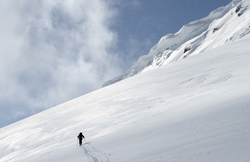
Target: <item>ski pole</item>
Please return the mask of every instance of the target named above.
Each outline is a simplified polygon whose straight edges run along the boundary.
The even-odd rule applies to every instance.
[[[86,143],[85,137],[84,139],[85,143]]]

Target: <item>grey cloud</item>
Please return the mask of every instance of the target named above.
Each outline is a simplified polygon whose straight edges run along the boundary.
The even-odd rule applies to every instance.
[[[13,121],[40,111],[83,94],[91,91],[100,87],[103,82],[121,73],[121,69],[119,66],[119,60],[116,54],[112,52],[116,45],[116,32],[111,30],[113,22],[117,13],[109,1],[96,0],[74,1],[43,1],[23,0],[17,2],[13,0],[4,0],[0,2],[0,24],[2,32],[0,39],[0,61],[1,65],[0,74],[0,107],[0,119],[8,114],[9,121]]]

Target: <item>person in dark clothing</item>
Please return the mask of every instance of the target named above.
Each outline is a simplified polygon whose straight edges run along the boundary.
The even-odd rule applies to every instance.
[[[79,140],[79,144],[81,147],[82,143],[82,139],[85,138],[83,134],[82,133],[81,131],[78,136],[77,136]]]

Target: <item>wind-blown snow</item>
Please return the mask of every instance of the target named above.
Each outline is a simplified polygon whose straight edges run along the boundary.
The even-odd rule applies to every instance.
[[[66,162],[78,161],[101,162],[150,162],[154,161],[161,162],[209,162],[213,161],[228,162],[242,162],[249,161],[250,139],[250,80],[249,47],[250,37],[248,36],[240,40],[180,61],[148,71],[96,91],[28,118],[4,128],[0,129],[0,161],[41,162],[55,161]],[[77,141],[76,137],[81,130],[86,137],[87,143],[81,147],[77,146]]]
[[[105,83],[104,86],[106,86],[148,70],[157,67],[161,66],[168,63],[180,60],[207,50],[212,49],[237,40],[249,34],[250,32],[250,9],[249,11],[250,1],[248,0],[243,1],[241,0],[235,0],[231,2],[231,3],[224,7],[221,7],[213,11],[206,17],[189,23],[183,26],[177,33],[173,34],[168,34],[160,39],[160,41],[150,50],[149,54],[140,57],[138,61],[125,73]]]

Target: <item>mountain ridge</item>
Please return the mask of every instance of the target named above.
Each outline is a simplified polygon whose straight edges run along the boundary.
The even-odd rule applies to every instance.
[[[27,161],[32,162],[58,161],[62,162],[83,161],[103,162],[119,161],[124,162],[167,161],[190,162],[208,162],[215,161],[226,162],[233,161],[244,162],[250,158],[249,152],[250,146],[249,136],[250,90],[249,65],[250,35],[241,39],[205,52],[201,55],[196,55],[162,67],[153,69],[109,86],[100,89],[22,120],[6,127],[0,129],[0,162],[10,161],[17,162]],[[80,131],[85,135],[87,143],[81,147],[77,146],[77,136]]]
[[[225,22],[225,19],[229,19],[236,20],[235,16],[240,19],[244,19],[246,18],[245,22],[250,24],[250,20],[245,16],[237,16],[240,14],[237,12],[242,12],[246,13],[250,16],[249,10],[247,6],[249,6],[249,1],[239,0],[234,0],[227,5],[214,10],[208,16],[203,18],[199,20],[193,21],[188,24],[184,25],[177,33],[173,34],[168,34],[162,37],[159,41],[155,46],[151,48],[150,52],[146,55],[141,56],[138,60],[128,71],[121,75],[103,84],[103,86],[106,86],[127,78],[156,67],[160,67],[161,66],[169,63],[175,61],[197,54],[208,49],[214,48],[222,45],[229,42],[235,41],[236,37],[233,38],[233,34],[238,35],[243,34],[236,31],[229,36],[226,37],[227,41],[219,44],[209,46],[208,42],[214,41],[218,41],[211,38],[207,40],[208,34],[221,35],[223,34],[217,32],[220,30],[225,30],[225,28],[222,28],[224,24],[218,24],[218,22]],[[246,26],[241,26],[242,30],[250,30],[248,25],[244,25]],[[233,28],[227,24],[229,29]],[[246,36],[249,32],[245,34]]]
[[[219,19],[212,24],[204,37],[198,36],[183,44],[176,52],[188,54],[192,51],[203,51],[189,57],[155,68],[153,67],[117,83],[97,90],[12,124],[0,129],[0,162],[48,162],[52,161],[69,162],[77,162],[81,161],[96,162],[150,162],[154,161],[161,162],[209,162],[213,161],[228,162],[245,162],[250,160],[250,139],[249,141],[250,128],[250,80],[249,47],[250,37],[249,30],[240,27],[248,25],[248,6],[250,1],[247,0],[238,5],[225,15],[224,19]],[[78,146],[77,135],[82,131],[87,140],[83,146]],[[206,43],[196,47],[196,43],[191,43],[207,38]],[[234,20],[235,29],[229,30],[228,25]],[[227,37],[219,37],[224,33]],[[232,13],[233,19],[229,19]],[[217,29],[220,24],[224,25]],[[187,47],[193,48],[188,51]],[[224,45],[218,46],[226,41]]]

